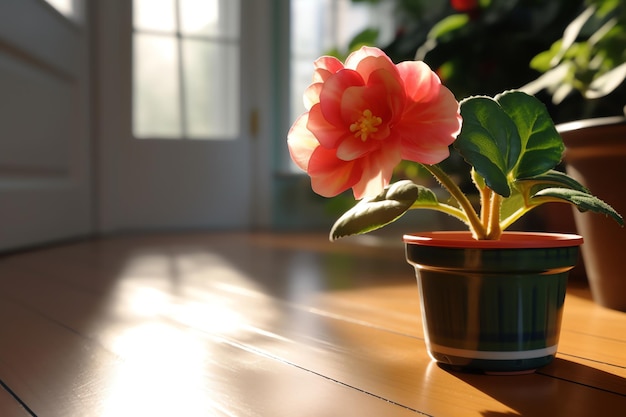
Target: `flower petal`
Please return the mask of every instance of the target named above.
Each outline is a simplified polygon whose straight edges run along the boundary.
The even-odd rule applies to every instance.
[[[317,139],[322,146],[326,148],[336,148],[343,138],[351,134],[345,126],[337,126],[328,122],[322,113],[322,108],[320,103],[313,106],[309,112],[307,124],[307,127]]]
[[[402,158],[408,160],[429,164],[437,163],[448,157],[449,153],[448,146],[454,142],[460,130],[461,122],[458,103],[450,91],[442,85],[436,100],[423,103],[414,103],[409,106],[403,116],[402,122],[395,128],[402,139]]]
[[[402,78],[408,98],[415,102],[419,102],[430,101],[437,98],[441,82],[437,75],[424,62],[418,61],[405,61],[397,65],[400,76]]]
[[[370,98],[371,108],[376,115],[392,123],[400,118],[406,101],[406,96],[403,83],[396,72],[391,72],[381,69],[372,72],[368,81],[368,86],[376,95]],[[376,86],[380,90],[375,90]]]
[[[400,85],[402,80],[396,67],[388,57],[384,56],[379,56],[377,57],[367,57],[357,65],[356,71],[358,72],[366,83],[369,83],[372,73],[381,71],[390,75],[397,80]]]
[[[360,176],[359,170],[355,169],[356,161],[348,162],[342,161],[336,158],[334,151],[320,147],[313,152],[310,160],[308,172],[311,178],[311,185],[313,190],[320,195],[327,197],[335,196],[352,187],[358,180]]]
[[[336,126],[345,126],[345,122],[342,118],[341,112],[342,102],[342,96],[348,88],[355,86],[364,86],[363,80],[357,72],[350,70],[342,70],[332,76],[324,83],[320,95],[321,110],[324,117],[328,122]]]
[[[323,56],[314,61],[314,69],[313,82],[323,82],[327,80],[331,75],[345,68],[344,67],[343,63],[336,58],[331,56]]]
[[[305,171],[307,170],[310,158],[315,149],[320,146],[320,144],[312,133],[307,129],[308,113],[303,113],[294,123],[288,133],[287,143],[291,158],[298,167]]]
[[[362,115],[364,110],[370,110],[374,116],[379,117],[385,121],[391,119],[391,113],[386,101],[386,90],[380,86],[360,86],[356,87],[350,87],[346,89],[342,97],[340,112],[341,117],[343,124],[347,129],[353,123],[357,121]]]
[[[338,145],[336,153],[338,158],[345,161],[351,161],[362,157],[380,148],[382,142],[372,139],[363,141],[353,135],[348,137],[347,137]]]
[[[306,89],[303,98],[303,102],[306,109],[310,110],[314,104],[319,103],[319,99],[320,93],[322,89],[323,83],[313,83]]]
[[[356,70],[359,63],[368,57],[385,57],[389,59],[383,51],[378,48],[373,47],[364,46],[359,49],[351,53],[347,58],[345,62],[345,68]]]
[[[362,172],[361,179],[352,187],[355,199],[360,199],[366,197],[372,197],[377,195],[389,184],[395,167],[401,161],[400,149],[397,145],[393,147],[387,147],[383,150],[371,155],[363,161],[361,168]]]

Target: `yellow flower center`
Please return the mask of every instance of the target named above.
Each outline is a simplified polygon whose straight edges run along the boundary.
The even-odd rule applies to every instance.
[[[350,125],[350,131],[354,133],[355,137],[359,138],[364,142],[366,141],[369,135],[378,131],[377,127],[382,123],[382,119],[379,117],[373,116],[371,110],[367,109],[363,111],[363,112],[361,117],[354,123]]]

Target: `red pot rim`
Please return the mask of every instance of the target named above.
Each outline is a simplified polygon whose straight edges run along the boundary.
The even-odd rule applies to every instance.
[[[533,232],[503,232],[500,240],[475,240],[468,231],[438,231],[434,232],[423,232],[412,234],[403,235],[403,241],[408,244],[413,244],[427,246],[457,248],[488,248],[497,249],[520,248],[545,248],[579,246],[583,243],[583,239],[580,235],[559,233]]]

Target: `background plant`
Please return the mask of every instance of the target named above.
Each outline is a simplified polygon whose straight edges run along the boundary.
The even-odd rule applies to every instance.
[[[538,79],[524,87],[525,91],[534,94],[544,90],[550,95],[555,108],[554,112],[570,118],[587,118],[599,116],[619,114],[619,110],[626,102],[626,86],[624,82],[626,75],[626,6],[622,0],[588,0],[585,7],[580,13],[565,29],[562,37],[554,42],[549,49],[538,54],[530,62],[531,67],[543,73]]]
[[[377,3],[381,1],[395,2],[397,32],[395,39],[387,45],[378,45],[396,62],[413,59],[423,60],[438,73],[444,84],[460,98],[478,94],[493,95],[504,90],[521,88],[535,95],[547,106],[553,120],[557,123],[592,117],[621,115],[626,101],[626,83],[622,82],[626,74],[626,6],[622,0],[352,0],[358,2]],[[331,51],[342,58],[361,45],[377,45],[376,28],[368,28],[355,37],[348,51]]]

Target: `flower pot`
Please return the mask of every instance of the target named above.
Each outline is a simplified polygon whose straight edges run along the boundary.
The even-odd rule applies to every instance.
[[[521,373],[530,372],[551,362],[556,354],[567,282],[568,271],[576,264],[582,237],[568,234],[505,232],[500,241],[475,241],[468,232],[432,232],[404,236],[407,261],[415,267],[421,302],[422,315],[426,345],[430,356],[437,361],[455,368],[493,373]]]
[[[626,194],[623,190],[623,186],[626,182],[626,118],[620,117],[592,119],[568,123],[557,126],[566,146],[564,157],[567,173],[589,189],[623,215],[626,214]],[[585,244],[581,249],[588,281],[594,301],[603,306],[626,312],[626,279],[623,275],[622,257],[626,243],[626,228],[621,228],[612,220],[603,216],[573,211],[577,232],[585,238]]]

